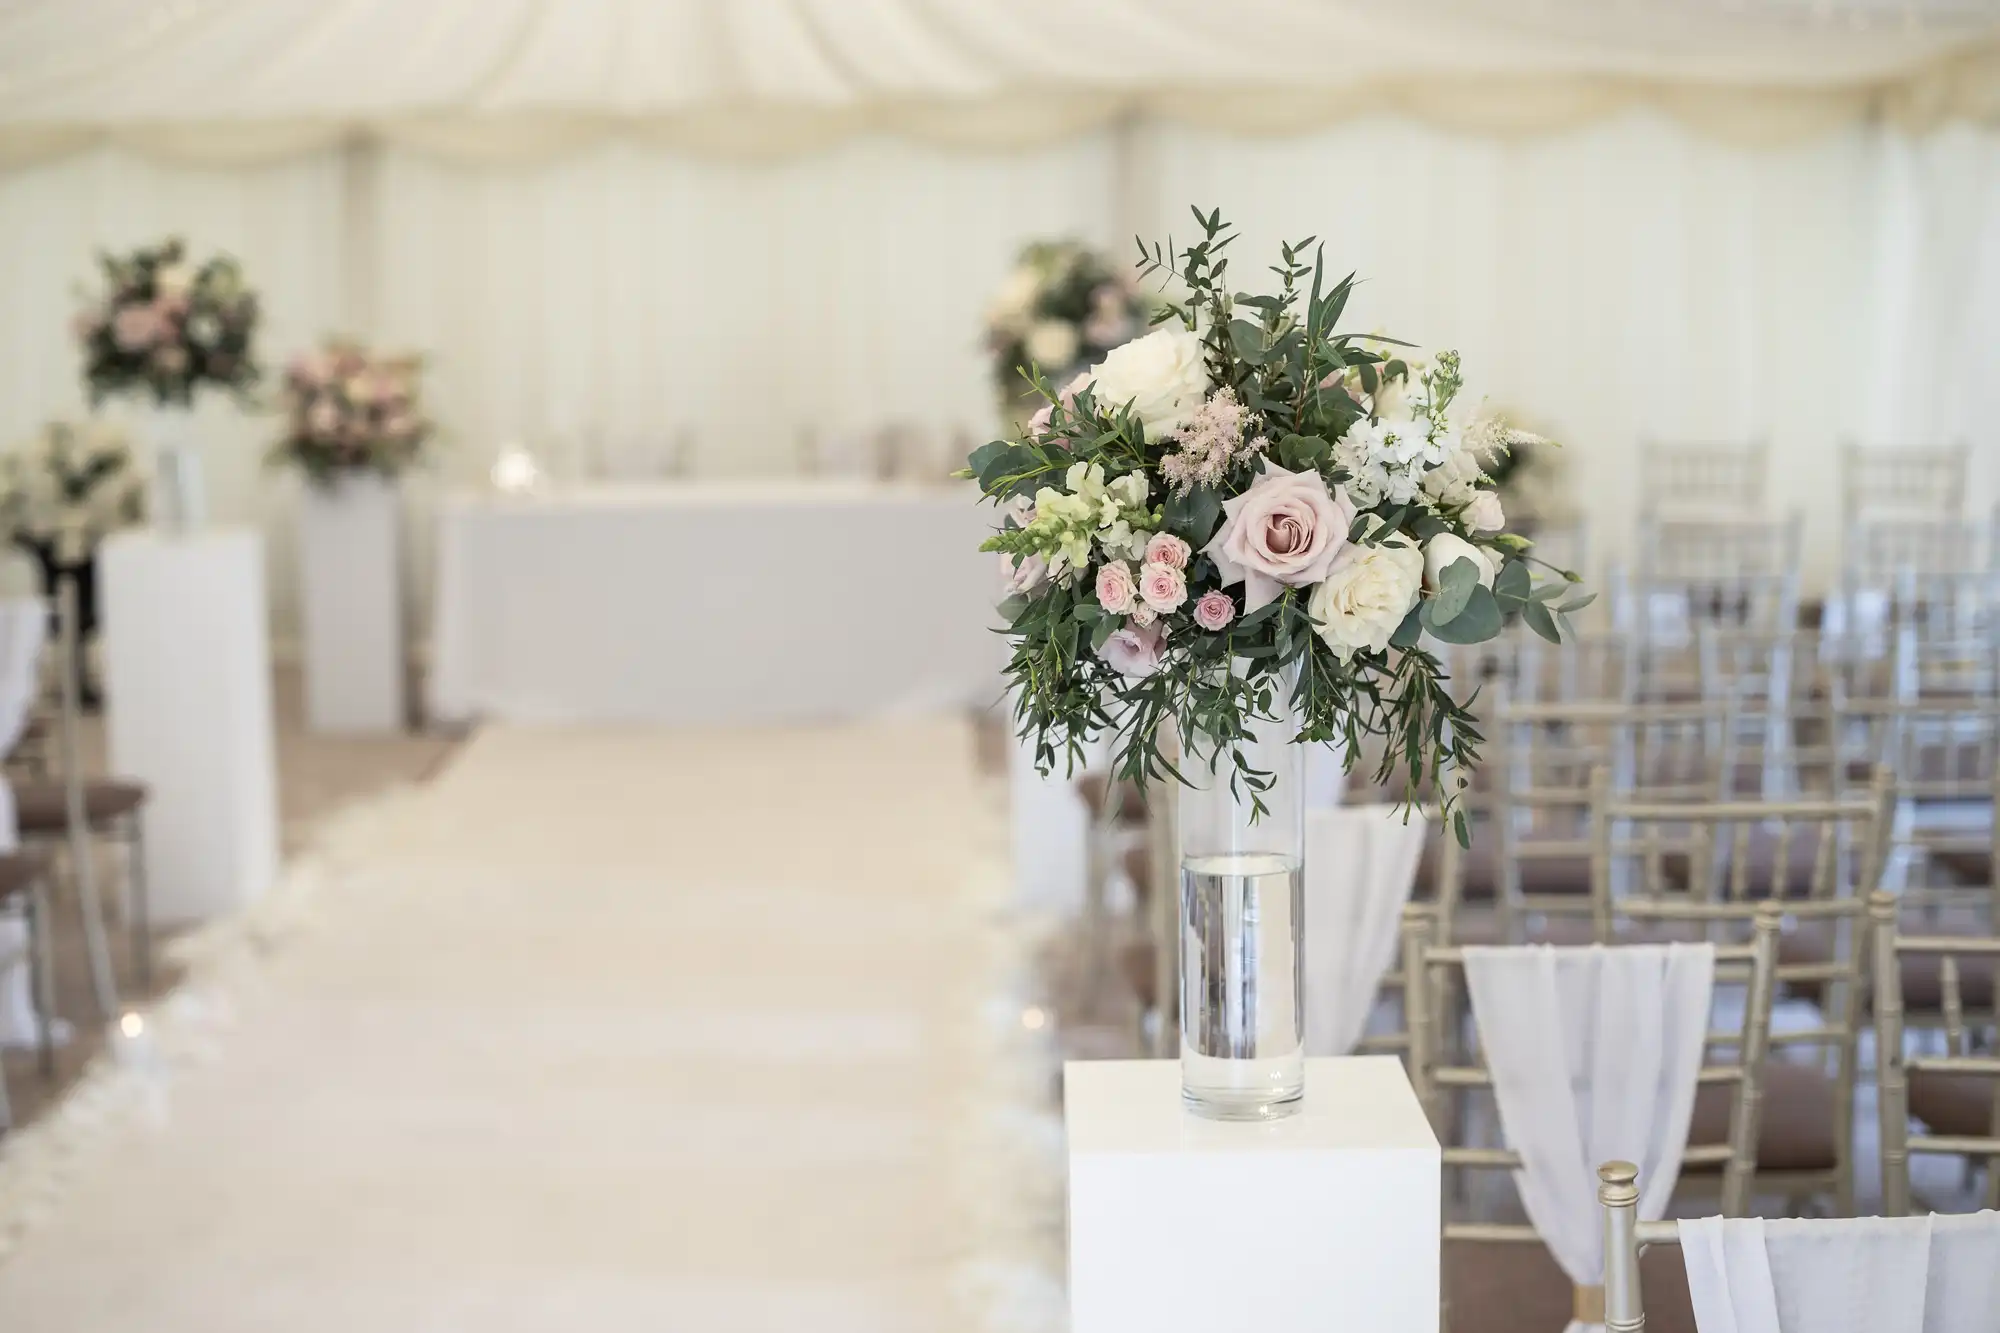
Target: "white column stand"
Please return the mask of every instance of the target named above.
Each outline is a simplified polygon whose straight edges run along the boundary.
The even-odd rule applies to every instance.
[[[315,731],[356,733],[400,731],[406,724],[405,688],[406,667],[401,588],[401,534],[399,493],[394,482],[372,471],[356,471],[325,485],[308,481],[302,495],[298,521],[307,714]]]
[[[1071,1333],[1203,1333],[1238,1329],[1272,1333],[1437,1333],[1440,1307],[1440,1150],[1397,1059],[1390,1056],[1307,1060],[1306,1094],[1299,1114],[1270,1123],[1225,1123],[1200,1119],[1182,1110],[1178,1061],[1071,1062],[1065,1069],[1065,1114],[1068,1131]]]
[[[160,924],[190,922],[228,913],[249,904],[274,882],[279,862],[278,809],[262,535],[245,529],[220,528],[179,538],[135,530],[108,539],[100,553],[106,716],[111,769],[145,784],[150,794],[144,813],[145,867],[153,916]]]

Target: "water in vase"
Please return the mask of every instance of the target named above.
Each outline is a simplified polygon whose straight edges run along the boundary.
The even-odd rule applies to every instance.
[[[1182,866],[1182,1054],[1184,1102],[1196,1113],[1216,1119],[1270,1119],[1296,1111],[1304,1085],[1302,950],[1303,882],[1300,858],[1275,852],[1240,851],[1183,857]]]

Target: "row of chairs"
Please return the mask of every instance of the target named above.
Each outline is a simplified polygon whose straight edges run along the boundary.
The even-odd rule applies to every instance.
[[[70,899],[77,913],[95,1017],[107,1025],[121,1017],[120,985],[109,923],[108,896],[122,903],[130,976],[141,991],[152,987],[152,940],[145,873],[144,814],[148,793],[140,783],[86,774],[80,735],[82,647],[74,583],[64,578],[51,598],[0,604],[0,741],[6,742],[7,786],[19,845],[0,852],[0,919],[20,922],[19,947],[0,950],[0,976],[15,967],[27,968],[41,1075],[55,1077],[59,1019],[53,915],[60,901]],[[13,1125],[4,1072],[0,1069],[0,1135]],[[105,894],[99,869],[113,863],[123,870],[116,895]]]

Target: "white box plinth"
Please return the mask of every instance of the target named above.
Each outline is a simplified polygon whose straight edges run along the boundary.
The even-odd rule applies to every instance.
[[[400,499],[394,483],[374,472],[344,475],[330,484],[307,483],[301,500],[298,531],[308,721],[315,732],[394,733],[406,727],[406,671],[401,580]]]
[[[1223,1328],[1283,1333],[1435,1333],[1439,1327],[1440,1148],[1395,1057],[1308,1059],[1304,1102],[1297,1115],[1267,1124],[1225,1123],[1196,1118],[1181,1106],[1179,1064],[1173,1060],[1073,1062],[1065,1066],[1065,1116],[1068,1128],[1071,1333],[1210,1333]]]
[[[238,528],[175,537],[135,531],[110,538],[100,553],[106,717],[111,770],[146,784],[150,794],[144,809],[145,869],[153,917],[166,924],[204,919],[246,906],[270,886],[278,871],[278,810],[263,551],[261,535]]]

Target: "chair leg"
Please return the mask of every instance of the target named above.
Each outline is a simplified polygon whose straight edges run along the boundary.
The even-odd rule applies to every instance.
[[[31,980],[36,1014],[40,1072],[44,1078],[52,1080],[56,1072],[55,1030],[58,1017],[55,987],[55,972],[53,952],[53,919],[48,877],[44,875],[36,879],[30,890],[29,915]]]
[[[130,930],[136,977],[142,992],[150,993],[153,979],[153,945],[143,826],[140,816],[136,812],[128,817],[125,842],[127,884],[130,890],[130,908],[132,915]]]
[[[69,841],[72,878],[76,891],[78,913],[84,936],[94,999],[100,1020],[109,1023],[118,1020],[121,1008],[97,879],[92,845],[88,833],[80,835],[73,832]]]

